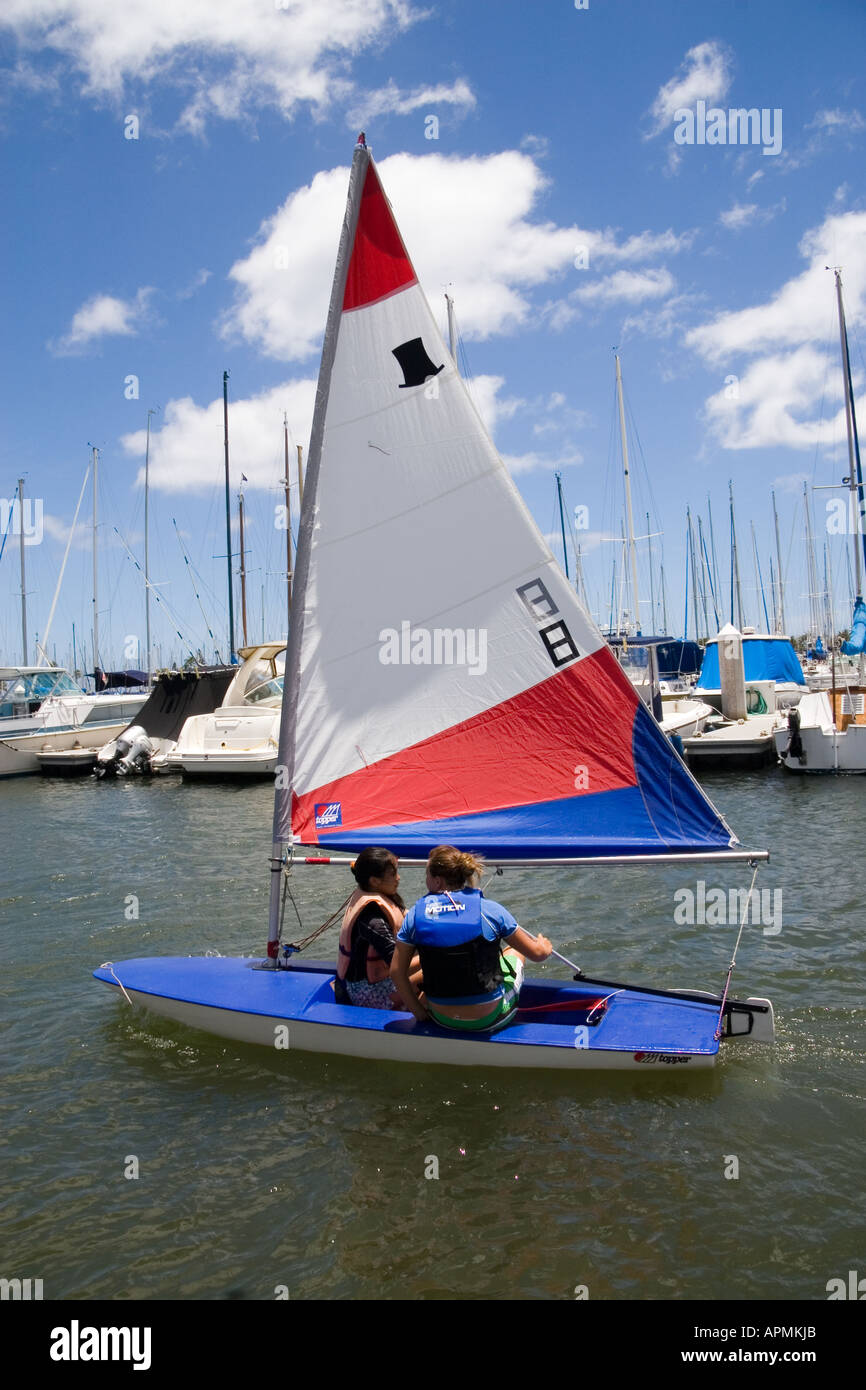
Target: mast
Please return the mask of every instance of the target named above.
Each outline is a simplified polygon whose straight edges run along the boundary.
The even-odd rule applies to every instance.
[[[736,591],[737,627],[742,632],[743,618],[740,579],[735,525],[732,481],[729,480],[730,517],[731,533],[731,622],[734,622],[734,595]]]
[[[144,558],[145,580],[146,618],[146,658],[145,662],[147,683],[150,684],[151,666],[150,588],[149,571],[149,461],[151,422],[151,417],[156,411],[150,407],[147,412],[147,429],[145,471],[144,532]]]
[[[813,642],[818,635],[817,588],[817,574],[815,562],[814,545],[811,521],[811,510],[809,504],[807,485],[804,481],[803,488],[803,500],[805,516],[807,539],[807,579],[809,590],[809,600],[810,636]]]
[[[99,658],[98,607],[98,558],[97,535],[98,462],[99,452],[96,447],[92,447],[93,500],[93,520],[92,524],[93,534],[92,546],[93,552],[93,617],[92,630],[94,677],[94,687],[96,687],[96,671]]]
[[[764,614],[767,633],[770,629],[769,620],[764,589],[757,548],[754,521],[750,521],[751,533],[757,588],[760,593]]]
[[[712,585],[712,577],[708,567],[705,563],[706,549],[702,526],[702,519],[698,513],[698,558],[700,566],[702,607],[704,618],[704,632],[708,637],[710,628],[708,616],[707,597],[707,587]]]
[[[449,346],[449,350],[456,367],[457,363],[457,348],[454,313],[454,300],[446,291],[445,296],[447,308],[447,315]]]
[[[23,495],[24,479],[18,479],[19,540],[21,587],[22,658],[22,664],[26,666],[28,662],[28,645],[26,600],[25,549],[24,502]]]
[[[712,569],[714,585],[714,597],[717,597],[719,604],[721,601],[721,591],[720,586],[712,516],[711,501],[709,491],[707,495],[708,511],[708,520],[710,535],[710,548],[712,559]],[[718,623],[718,611],[717,613],[717,625]]]
[[[295,739],[306,592],[315,523],[315,503],[329,394],[350,257],[359,216],[362,191],[370,162],[370,154],[362,131],[354,150],[347,200],[324,337],[307,466],[307,505],[302,505],[294,581],[293,621],[289,629],[275,786],[269,909],[268,958],[277,960],[283,852],[292,835],[291,820],[292,786],[294,775]],[[298,445],[299,480],[301,484],[301,449]]]
[[[778,517],[776,505],[775,493],[774,489],[771,493],[773,505],[774,524],[775,530],[779,604],[779,632],[784,634],[786,629],[784,607],[784,599]]]
[[[664,631],[666,635],[668,632],[668,625],[666,603],[666,591],[664,575],[664,566],[662,562],[660,566],[660,580],[662,595],[662,612]]]
[[[231,533],[230,498],[229,445],[228,420],[228,371],[223,372],[224,433],[225,489],[227,551],[227,572],[229,623],[229,663],[233,663],[235,656],[235,640],[233,594],[232,554]]]
[[[695,548],[693,530],[690,512],[690,508],[687,506],[688,549],[690,558],[692,587],[692,597],[695,633],[695,640],[699,641],[699,612],[698,603],[699,597],[698,592],[696,562]]]
[[[284,462],[285,474],[284,479],[286,527],[287,590],[287,623],[291,622],[292,582],[292,555],[289,456],[289,447],[287,414],[284,414]]]
[[[566,534],[565,530],[563,500],[562,491],[562,475],[558,470],[555,474],[560,518],[564,565],[566,578],[570,579],[567,555]]]
[[[242,486],[238,494],[239,507],[240,570],[242,621],[243,640],[245,648],[248,644],[246,589],[245,549],[244,538],[244,500]]]
[[[651,633],[655,633],[656,629],[656,620],[654,590],[652,546],[652,537],[650,533],[650,517],[649,512],[646,513],[647,527],[648,553],[651,595],[651,604],[650,629]]]
[[[855,520],[853,533],[856,597],[862,596],[861,558],[859,541],[861,534],[861,521],[864,503],[864,491],[855,412],[846,323],[842,295],[842,285],[840,267],[834,269],[836,289],[841,345],[844,385],[849,462],[849,474],[848,481],[851,507]],[[866,559],[866,534],[863,534],[863,552]]]
[[[621,436],[621,443],[625,488],[629,545],[632,580],[635,629],[636,633],[641,633],[641,625],[636,555],[629,466],[623,396],[621,368],[619,355],[615,352],[616,380]]]

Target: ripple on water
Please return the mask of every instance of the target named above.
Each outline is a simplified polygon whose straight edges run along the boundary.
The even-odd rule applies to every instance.
[[[0,1176],[4,1253],[16,1270],[43,1278],[47,1297],[271,1298],[283,1283],[294,1297],[571,1299],[582,1283],[594,1298],[822,1298],[827,1279],[856,1265],[863,1125],[864,941],[855,869],[861,855],[860,789],[851,782],[801,782],[772,773],[713,779],[710,792],[744,842],[773,852],[758,881],[782,894],[781,932],[746,927],[733,988],[774,998],[779,1036],[777,1048],[727,1050],[712,1074],[666,1077],[453,1074],[448,1068],[393,1067],[269,1052],[226,1043],[131,1011],[89,977],[101,961],[137,954],[244,953],[261,948],[265,929],[271,791],[265,787],[206,788],[168,782],[101,784],[24,780],[0,788],[4,865],[0,897],[5,1156]],[[676,986],[719,987],[729,963],[734,929],[676,922],[674,894],[697,883],[747,887],[746,870],[666,867],[498,876],[489,886],[530,929],[542,929],[590,974]],[[310,870],[295,889],[306,931],[325,919],[345,895],[344,878]],[[408,900],[421,892],[421,874],[407,868],[402,885]],[[333,929],[313,949],[323,957],[337,949]],[[541,971],[562,979],[566,968],[554,963]],[[138,918],[127,919],[130,894],[137,898]],[[140,1176],[124,1177],[134,1156]],[[734,1156],[739,1178],[724,1177]]]

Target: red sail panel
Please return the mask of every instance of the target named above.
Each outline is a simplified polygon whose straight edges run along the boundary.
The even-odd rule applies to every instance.
[[[371,160],[368,168],[363,189],[356,233],[347,278],[342,311],[358,309],[374,303],[415,282],[416,276]]]
[[[339,807],[342,829],[428,820],[611,791],[637,785],[633,753],[633,725],[639,695],[629,690],[609,649],[603,648],[522,693],[418,744],[294,799],[293,832],[304,844],[317,842],[315,806],[325,803]]]

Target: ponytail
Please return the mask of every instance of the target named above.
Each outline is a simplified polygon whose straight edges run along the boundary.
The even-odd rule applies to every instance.
[[[456,889],[474,886],[477,879],[484,870],[484,861],[482,857],[469,852],[462,852],[452,846],[440,845],[431,851],[428,860],[428,869],[432,876],[444,879],[447,888]]]

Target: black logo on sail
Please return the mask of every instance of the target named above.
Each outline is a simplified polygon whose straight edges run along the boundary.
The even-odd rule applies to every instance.
[[[422,339],[417,337],[402,344],[392,350],[404,374],[404,381],[400,385],[400,389],[422,385],[431,376],[435,376],[444,369],[444,363],[436,367],[425,350]]]

